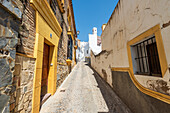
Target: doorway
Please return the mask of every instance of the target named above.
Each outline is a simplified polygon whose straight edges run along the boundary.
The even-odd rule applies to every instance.
[[[48,90],[48,82],[49,68],[49,60],[50,46],[45,43],[44,43],[43,58],[42,72],[41,87],[41,98],[40,98],[42,102],[43,97],[47,94]]]

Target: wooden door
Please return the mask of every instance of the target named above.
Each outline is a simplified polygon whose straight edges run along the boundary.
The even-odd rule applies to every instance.
[[[48,83],[48,79],[49,67],[49,58],[50,46],[48,46],[48,45],[44,43],[43,59],[43,61],[42,73],[41,88],[41,101],[45,95],[46,94],[47,94]]]

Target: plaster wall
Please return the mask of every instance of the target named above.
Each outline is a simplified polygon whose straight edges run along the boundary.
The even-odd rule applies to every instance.
[[[101,36],[102,38],[102,51],[101,53],[97,55],[91,54],[91,60],[92,64],[91,64],[94,69],[113,87],[113,82],[111,70],[111,67],[121,68],[125,68],[129,67],[129,63],[127,49],[127,42],[133,39],[139,35],[150,29],[156,25],[160,24],[162,38],[168,65],[170,65],[170,47],[169,49],[170,40],[169,35],[170,37],[170,19],[169,21],[170,15],[170,1],[168,0],[162,0],[164,1],[156,0],[124,0],[120,0],[117,5],[106,26],[106,27]],[[164,77],[159,77],[139,76],[135,76],[139,83],[143,85],[145,87],[164,94],[169,95],[170,89],[170,81],[169,83],[170,75],[168,68],[166,73],[165,73]],[[165,91],[161,91],[164,86],[168,89]],[[160,87],[156,89],[152,88],[155,86],[155,87]],[[159,84],[159,81],[163,82]],[[149,83],[148,82],[148,81],[153,81]],[[153,87],[149,86],[153,85]],[[149,85],[146,84],[148,83]]]

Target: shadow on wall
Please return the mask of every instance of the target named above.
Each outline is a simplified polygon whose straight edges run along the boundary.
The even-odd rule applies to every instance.
[[[139,90],[136,87],[133,83],[128,72],[122,72],[112,71],[112,81],[113,89],[116,93],[122,100],[132,111],[132,112],[137,113],[169,113],[170,108],[170,104],[164,103],[164,102],[147,95],[143,93]]]
[[[108,112],[97,112],[100,113],[131,113],[130,109],[126,106],[114,92],[112,88],[104,81],[92,67],[87,64],[85,65],[89,66],[92,69],[94,73],[93,74],[98,85],[97,87],[99,88],[104,99],[106,103],[109,110]]]

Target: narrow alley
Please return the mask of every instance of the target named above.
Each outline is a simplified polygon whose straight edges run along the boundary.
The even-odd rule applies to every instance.
[[[58,89],[55,94],[46,101],[43,105],[41,109],[40,113],[58,113],[62,112],[71,113],[131,113],[131,112],[127,107],[111,89],[109,85],[101,79],[97,73],[92,70],[85,62],[79,62],[74,68],[70,74],[65,80],[61,86]]]

